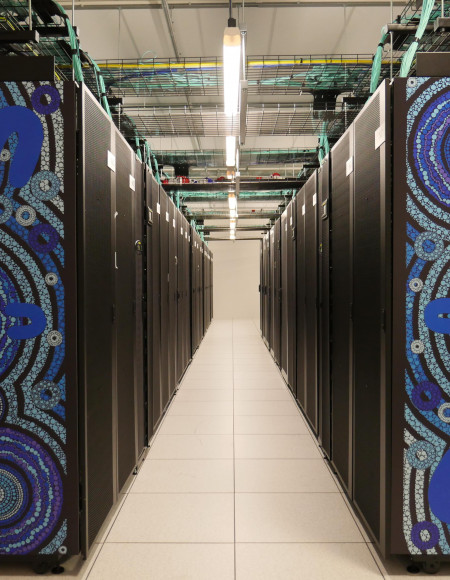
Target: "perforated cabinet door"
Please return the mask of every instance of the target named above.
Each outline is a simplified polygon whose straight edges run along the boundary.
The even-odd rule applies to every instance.
[[[304,185],[296,197],[296,212],[297,216],[296,225],[296,270],[297,282],[296,286],[297,322],[297,342],[296,346],[297,354],[297,366],[296,395],[298,400],[304,411],[306,410],[306,359],[305,355],[306,349],[306,323],[305,319],[306,315],[305,271],[305,187]]]
[[[178,282],[177,278],[178,274],[177,261],[177,220],[176,215],[177,211],[173,202],[168,198],[169,224],[169,278],[168,291],[169,295],[168,306],[169,335],[168,350],[168,370],[169,392],[169,398],[173,396],[177,383],[177,289]]]
[[[280,321],[280,362],[284,375],[287,376],[288,358],[288,255],[288,225],[287,210],[285,210],[281,217],[280,232],[280,263],[281,277],[280,297],[281,301],[280,308],[281,312]]]
[[[287,373],[288,383],[292,391],[295,392],[296,382],[296,251],[295,229],[296,217],[296,205],[294,200],[288,205],[287,222],[287,251],[286,255],[287,261],[287,321],[288,327],[288,369]]]

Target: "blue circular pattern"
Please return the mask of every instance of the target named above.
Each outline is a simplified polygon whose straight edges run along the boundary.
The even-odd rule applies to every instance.
[[[449,165],[450,155],[450,120],[448,114],[450,99],[450,91],[447,90],[438,96],[425,110],[421,111],[413,141],[415,166],[419,180],[422,182],[422,187],[427,191],[438,201],[447,207],[450,205],[450,169]]]
[[[44,448],[37,442],[35,438],[9,428],[0,428],[0,499],[0,521],[1,535],[0,554],[22,555],[31,553],[44,543],[54,530],[60,518],[62,503],[62,483],[60,474],[53,460]]]
[[[0,324],[2,328],[2,332],[0,336],[0,376],[8,370],[15,359],[21,341],[10,339],[7,332],[14,324],[10,317],[6,315],[5,310],[7,304],[11,302],[18,302],[18,294],[12,282],[7,274],[0,267]],[[19,319],[16,324],[20,326],[23,322]]]
[[[31,229],[28,236],[28,240],[31,247],[38,253],[49,253],[55,249],[59,242],[59,236],[57,232],[53,227],[48,224],[38,224]],[[43,243],[38,239],[42,236],[48,239]]]
[[[438,527],[432,522],[423,521],[415,524],[412,528],[411,534],[411,538],[416,547],[417,547],[421,550],[427,550],[431,549],[436,546],[440,539],[440,535]],[[429,540],[422,540],[422,532],[428,532]]]
[[[7,222],[9,220],[13,213],[13,205],[10,199],[4,196],[0,196],[0,206],[3,206],[3,210],[1,214],[0,215],[0,224]]]
[[[35,406],[43,410],[51,410],[59,403],[61,396],[61,388],[55,383],[50,381],[44,380],[33,386],[31,390],[31,398]]]
[[[20,207],[16,212],[16,221],[21,225],[25,227],[29,226],[33,224],[36,218],[36,211],[30,206],[25,205]]]
[[[30,181],[31,192],[36,198],[42,201],[49,201],[58,195],[60,190],[60,180],[53,172],[47,171],[40,171],[33,176]],[[49,186],[48,190],[42,188],[42,183],[47,183],[48,182]]]
[[[428,468],[432,465],[435,460],[436,456],[436,451],[434,446],[430,443],[426,441],[415,441],[409,448],[407,452],[407,459],[411,466],[417,469],[423,470]]]
[[[31,97],[31,101],[34,109],[39,113],[44,115],[51,114],[57,111],[60,105],[60,96],[58,91],[56,88],[49,85],[42,85],[37,88],[34,92]],[[50,101],[46,104],[41,103],[44,96],[50,97]]]
[[[424,381],[417,385],[413,390],[411,396],[412,400],[417,409],[428,411],[433,409],[438,406],[441,400],[442,396],[441,390],[438,385],[427,381]],[[423,396],[424,395],[429,398],[425,399],[424,400]]]
[[[416,238],[414,247],[416,253],[418,257],[426,261],[430,261],[435,260],[443,253],[444,249],[444,243],[442,239],[433,232],[424,232]],[[431,241],[434,246],[430,251],[425,245]]]

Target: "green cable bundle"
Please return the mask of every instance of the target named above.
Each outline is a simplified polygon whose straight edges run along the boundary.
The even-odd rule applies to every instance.
[[[424,34],[432,13],[434,5],[434,0],[424,0],[422,8],[422,11],[415,39],[403,56],[399,76],[404,77],[408,76],[412,66],[420,41]]]

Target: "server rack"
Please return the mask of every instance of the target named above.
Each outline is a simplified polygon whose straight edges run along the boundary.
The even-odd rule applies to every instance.
[[[160,272],[168,266],[168,244],[161,244],[161,206],[168,198],[136,156],[86,87],[72,82],[0,82],[0,92],[6,104],[0,111],[0,138],[4,152],[0,169],[1,216],[0,281],[2,299],[0,337],[0,469],[8,484],[3,489],[4,499],[16,501],[17,509],[7,522],[1,513],[0,558],[32,559],[40,573],[63,557],[88,552],[107,515],[137,465],[166,404],[161,404],[161,375],[161,291],[165,289]],[[185,267],[186,298],[190,289],[189,267]],[[190,309],[186,309],[184,318],[189,329]],[[183,253],[189,258],[187,235]],[[169,366],[165,356],[162,367]]]
[[[274,283],[273,287],[274,291],[273,302],[274,313],[273,320],[273,337],[272,335],[274,357],[279,367],[281,363],[281,262],[280,258],[281,246],[281,224],[279,219],[274,225],[273,262],[273,273]]]
[[[319,316],[318,324],[319,330],[319,345],[318,358],[319,362],[318,377],[319,401],[319,423],[318,434],[323,449],[329,458],[331,457],[331,418],[332,414],[331,403],[330,351],[330,252],[331,205],[330,186],[330,155],[324,159],[321,167],[318,171],[317,179],[318,183],[318,227],[319,255],[318,272]]]
[[[306,326],[305,315],[305,303],[306,299],[305,288],[305,214],[306,210],[305,205],[305,185],[296,196],[296,277],[297,281],[296,288],[296,302],[297,306],[296,317],[296,360],[297,364],[296,375],[296,397],[304,411],[306,407],[306,337],[305,330]]]
[[[177,290],[178,286],[177,273],[177,238],[176,209],[174,204],[169,197],[168,202],[169,224],[168,223],[169,232],[169,245],[168,243],[169,257],[168,288],[168,303],[169,307],[168,312],[168,325],[169,329],[168,342],[168,376],[169,398],[171,398],[178,382],[177,378]]]
[[[288,361],[288,273],[289,268],[287,252],[288,236],[288,227],[287,208],[281,216],[280,221],[280,280],[281,278],[280,287],[280,357],[279,361],[283,376],[287,379]]]
[[[184,217],[177,211],[176,218],[177,259],[176,261],[177,271],[176,305],[177,313],[177,353],[176,372],[177,384],[184,372],[185,364],[187,364],[185,353],[185,344],[186,338],[185,317],[182,310],[185,308],[185,284],[186,280],[184,271],[185,267],[185,236],[184,238],[185,228]]]
[[[287,266],[287,324],[288,328],[287,332],[288,352],[287,382],[294,394],[296,390],[296,277],[295,230],[296,208],[295,199],[287,206],[287,250],[286,254]]]
[[[169,348],[170,326],[167,322],[169,319],[170,299],[169,284],[169,243],[170,229],[169,198],[160,185],[160,261],[161,327],[160,331],[161,355],[160,373],[161,381],[161,402],[162,410],[165,409],[170,399],[169,374],[170,361],[169,360]]]
[[[331,316],[331,357],[332,379],[331,388],[332,410],[331,422],[332,462],[345,489],[352,494],[352,468],[353,440],[352,427],[353,407],[352,376],[353,372],[352,351],[352,313],[353,291],[352,287],[353,265],[353,229],[352,225],[353,205],[353,125],[344,134],[332,149],[331,160],[332,221],[331,242],[332,267],[330,304]]]

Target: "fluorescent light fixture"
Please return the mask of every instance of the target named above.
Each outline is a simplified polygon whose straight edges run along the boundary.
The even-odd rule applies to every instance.
[[[234,219],[230,219],[230,230],[235,230],[236,228],[236,220]]]
[[[230,209],[230,218],[236,218],[237,216],[237,210],[235,209]]]
[[[236,137],[234,136],[227,136],[226,139],[226,165],[229,167],[234,167],[236,163]]]
[[[229,209],[232,210],[237,210],[237,201],[235,193],[229,193],[228,198]]]
[[[230,240],[235,240],[236,238],[235,232],[233,231],[231,231],[230,234]]]
[[[241,36],[239,28],[235,26],[225,28],[223,43],[223,62],[224,84],[224,111],[226,115],[230,115],[237,114],[239,97],[240,68],[241,60]]]

